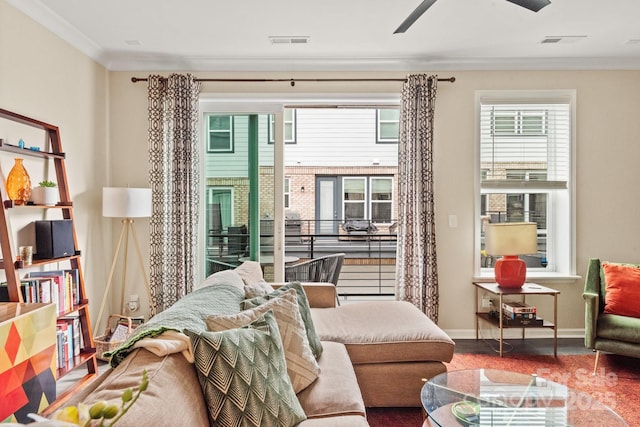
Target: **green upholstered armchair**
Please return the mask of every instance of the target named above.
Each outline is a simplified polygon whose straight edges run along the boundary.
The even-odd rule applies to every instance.
[[[583,296],[585,303],[585,346],[597,352],[594,368],[595,375],[601,351],[609,352],[632,357],[640,357],[640,319],[632,317],[604,313],[605,293],[605,285],[599,259],[590,259],[587,272]]]

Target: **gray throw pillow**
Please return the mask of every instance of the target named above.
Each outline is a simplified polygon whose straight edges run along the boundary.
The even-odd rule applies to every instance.
[[[242,301],[240,309],[245,310],[256,307],[273,298],[277,298],[289,289],[295,289],[297,294],[298,307],[305,326],[310,346],[316,359],[322,354],[323,348],[320,339],[316,333],[311,314],[308,299],[304,290],[300,282],[291,282],[280,287],[274,291],[262,297],[257,297]]]
[[[272,311],[269,311],[246,327],[217,332],[195,332],[185,329],[184,333],[189,336],[192,342],[199,381],[207,404],[212,425],[224,427],[237,426],[255,427],[264,426],[282,427],[293,426],[305,420],[306,416],[294,392],[288,374],[278,327]]]

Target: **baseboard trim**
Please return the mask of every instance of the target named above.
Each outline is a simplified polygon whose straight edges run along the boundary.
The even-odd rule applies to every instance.
[[[553,330],[546,328],[527,328],[525,332],[525,339],[553,338]],[[476,329],[446,329],[445,332],[453,339],[476,339]],[[574,329],[568,328],[564,329],[560,328],[558,331],[558,338],[583,338],[585,335],[584,329]],[[487,338],[499,338],[499,329],[495,327],[485,327],[480,329],[480,339]],[[521,329],[510,328],[503,331],[503,339],[515,339],[522,338]]]

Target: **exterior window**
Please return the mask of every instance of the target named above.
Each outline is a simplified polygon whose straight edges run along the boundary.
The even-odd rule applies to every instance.
[[[376,129],[377,143],[397,143],[399,139],[399,129],[400,109],[378,109],[376,112],[377,124]]]
[[[289,208],[290,206],[290,178],[285,177],[284,180],[284,208]]]
[[[369,220],[375,223],[391,223],[393,214],[393,177],[343,177],[343,204],[344,220]]]
[[[366,190],[366,182],[365,178],[343,178],[343,185],[344,211],[344,220],[351,220],[366,219],[366,214],[365,210],[366,204],[365,198]]]
[[[207,134],[208,132],[207,148],[208,152],[228,152],[230,153],[234,151],[233,140],[233,120],[232,116],[224,115],[209,115],[207,122]]]
[[[267,116],[268,124],[268,144],[274,144],[275,142],[275,115],[271,114]]]
[[[287,144],[296,144],[296,110],[294,109],[288,108],[284,110],[284,142]]]
[[[392,178],[371,178],[371,193],[370,197],[371,203],[371,220],[376,223],[385,222],[391,222],[392,214],[392,199],[393,201],[392,192]]]
[[[296,109],[286,108],[284,111],[284,140],[285,144],[296,144]],[[275,138],[274,124],[275,116],[270,114],[268,117],[268,144],[274,144]]]
[[[536,222],[538,231],[538,253],[524,256],[528,268],[557,273],[574,274],[573,248],[573,211],[570,180],[573,174],[571,168],[573,95],[564,92],[544,95],[544,101],[533,97],[529,102],[527,94],[522,94],[519,100],[511,97],[515,95],[488,94],[479,96],[479,154],[479,174],[480,186],[479,203],[480,223],[517,222]],[[483,250],[483,235],[481,226],[476,235]],[[491,263],[481,258],[480,267],[492,267]]]

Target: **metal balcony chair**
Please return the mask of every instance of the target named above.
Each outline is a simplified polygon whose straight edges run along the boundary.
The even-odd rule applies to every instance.
[[[214,273],[225,270],[235,269],[239,264],[237,263],[227,262],[220,259],[210,258],[212,257],[206,257],[206,275],[208,276]]]
[[[285,266],[285,281],[316,282],[326,282],[331,283],[337,286],[338,279],[344,259],[346,253],[338,253],[312,259],[295,264]],[[336,304],[340,305],[339,297]]]

